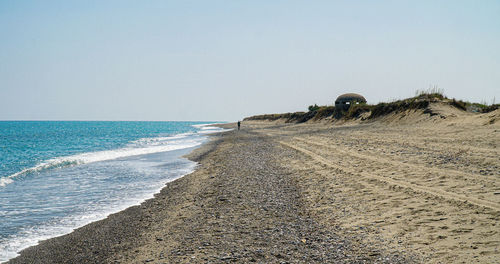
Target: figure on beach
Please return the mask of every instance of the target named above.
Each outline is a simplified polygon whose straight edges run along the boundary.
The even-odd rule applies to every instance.
[[[240,122],[239,120],[237,124],[238,126],[238,130],[240,130]]]

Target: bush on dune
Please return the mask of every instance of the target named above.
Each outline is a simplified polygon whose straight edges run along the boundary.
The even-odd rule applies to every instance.
[[[368,105],[368,104],[363,103],[361,104],[355,104],[351,106],[345,116],[347,117],[345,118],[359,118],[363,113],[370,112],[372,111],[373,107],[372,105]]]
[[[300,112],[277,114],[273,114],[259,115],[246,118],[243,120],[269,120],[267,121],[283,120],[288,123],[303,123],[312,120],[321,120],[332,116],[336,119],[355,119],[359,118],[365,113],[370,113],[367,119],[372,119],[393,113],[398,113],[409,110],[427,109],[431,103],[439,102],[447,104],[463,111],[486,113],[497,110],[500,106],[500,104],[492,104],[488,106],[486,103],[472,103],[454,99],[449,99],[443,94],[443,90],[435,86],[425,90],[417,90],[414,97],[402,100],[398,100],[393,102],[384,102],[374,105],[370,105],[365,103],[357,104],[352,104],[348,111],[341,111],[333,106],[326,106],[310,105],[307,112]],[[425,110],[424,113],[432,113],[432,111]]]
[[[395,102],[387,103],[380,103],[374,106],[373,107],[369,119],[370,119],[385,115],[392,113],[398,113],[406,110],[417,109],[424,109],[428,107],[430,103],[430,100],[418,100],[415,98],[410,98],[412,99],[400,100]]]

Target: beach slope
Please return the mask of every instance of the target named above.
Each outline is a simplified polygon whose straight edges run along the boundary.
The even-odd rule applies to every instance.
[[[300,153],[279,143],[279,139],[246,127],[240,131],[232,131],[212,136],[212,141],[193,152],[189,158],[199,162],[200,166],[195,172],[168,184],[155,198],[99,221],[78,229],[67,235],[44,241],[37,246],[22,251],[20,256],[8,263],[181,263],[262,262],[269,263],[292,262],[318,262],[350,263],[363,261],[389,263],[409,261],[408,253],[385,250],[383,243],[363,243],[364,237],[355,233],[347,235],[340,232],[338,223],[321,223],[310,215],[306,195],[298,185],[301,175],[282,161],[289,159],[303,159]]]
[[[195,172],[168,184],[155,198],[99,221],[83,227],[68,235],[48,240],[25,250],[9,263],[222,263],[226,262],[293,263],[409,263],[494,263],[499,260],[500,234],[498,225],[500,213],[500,110],[484,114],[461,112],[444,104],[435,104],[424,110],[410,110],[385,116],[366,122],[358,119],[334,124],[328,121],[293,124],[280,121],[244,121],[241,129],[213,135],[212,140],[190,154],[189,158],[201,164]]]

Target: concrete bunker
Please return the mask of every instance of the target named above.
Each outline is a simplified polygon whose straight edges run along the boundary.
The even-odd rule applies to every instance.
[[[350,106],[354,104],[365,103],[367,102],[365,98],[361,95],[353,93],[348,93],[341,95],[336,99],[335,104],[335,108],[341,110],[341,111],[345,111],[349,110]]]

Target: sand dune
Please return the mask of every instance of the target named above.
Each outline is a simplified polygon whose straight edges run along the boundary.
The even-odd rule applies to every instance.
[[[313,215],[325,225],[340,225],[346,232],[364,233],[368,241],[384,241],[392,249],[408,249],[425,255],[428,261],[434,263],[496,263],[500,257],[500,238],[498,222],[500,218],[500,137],[499,110],[485,114],[467,113],[443,104],[432,104],[429,108],[434,112],[432,116],[419,109],[386,116],[367,122],[358,120],[333,123],[328,122],[293,125],[277,125],[270,122],[247,122],[246,126],[252,126],[260,132],[274,138],[284,146],[296,151],[303,159],[292,158],[283,162],[302,174],[297,180],[302,189],[304,199]]]

